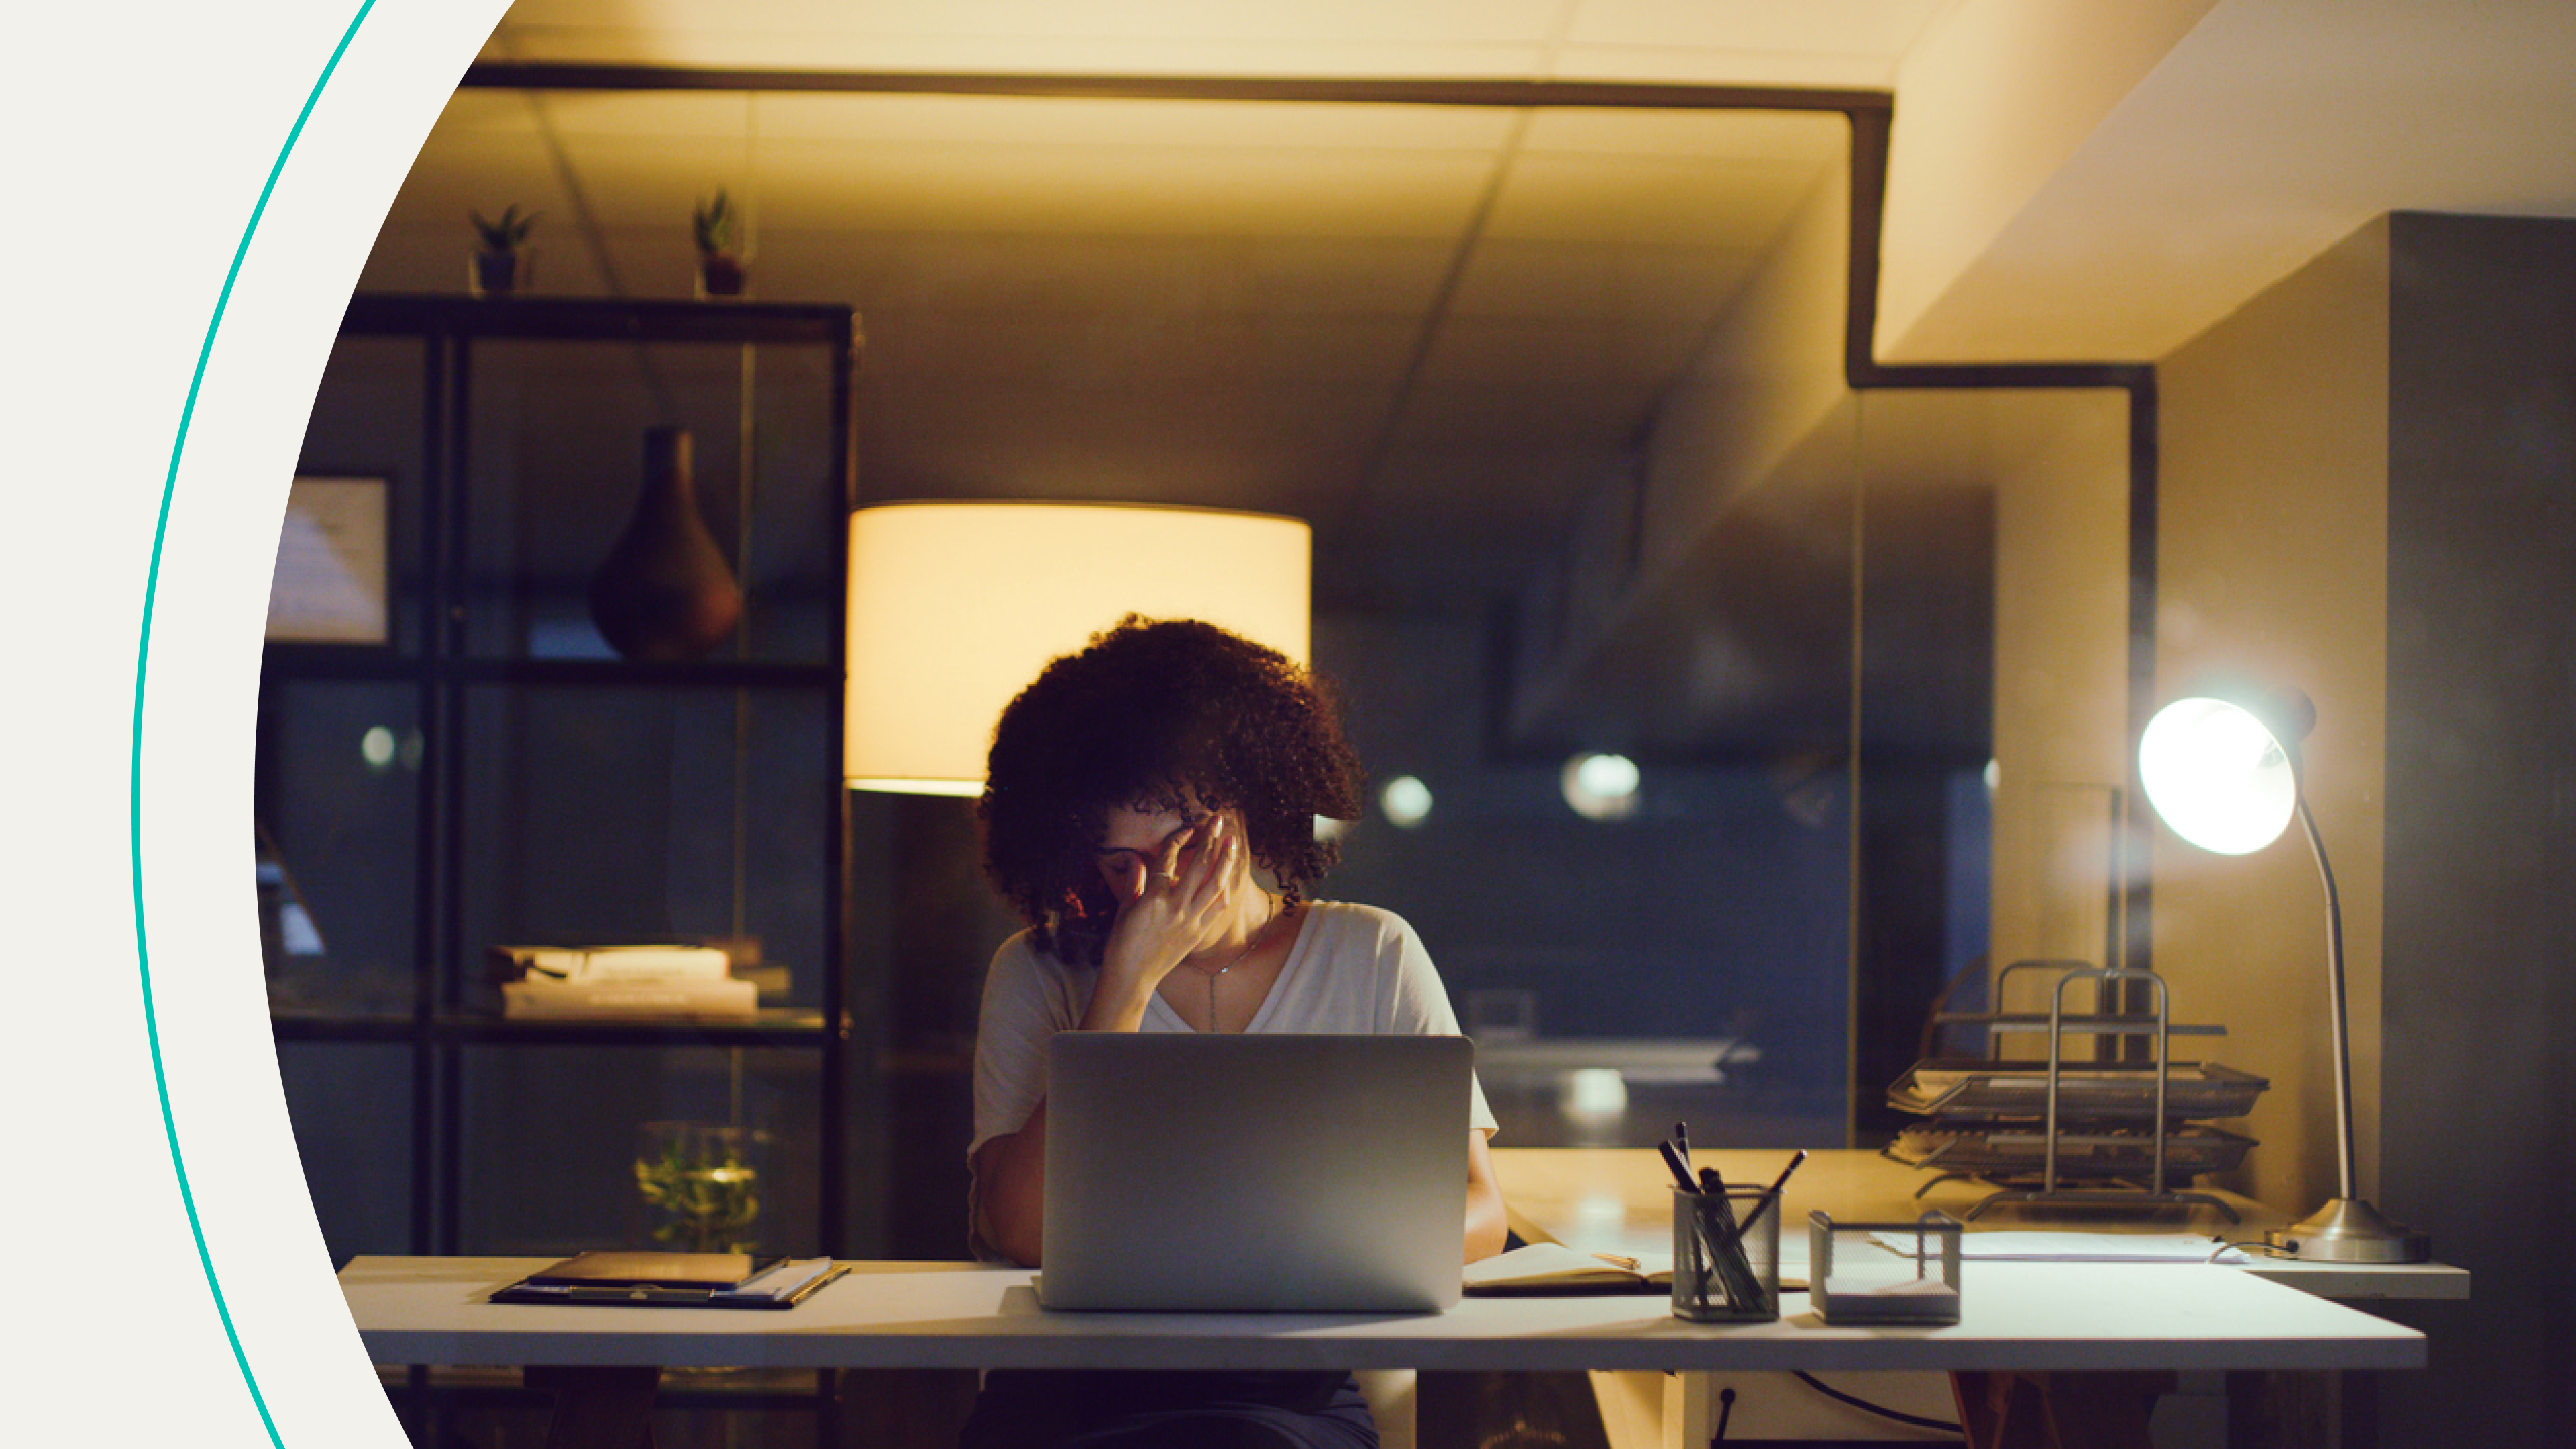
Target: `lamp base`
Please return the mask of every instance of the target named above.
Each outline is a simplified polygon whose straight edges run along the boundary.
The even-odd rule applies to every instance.
[[[2430,1254],[2429,1235],[2386,1220],[2367,1201],[2337,1198],[2291,1227],[2269,1231],[2266,1236],[2268,1243],[2300,1260],[2351,1263],[2398,1263],[2428,1261]]]

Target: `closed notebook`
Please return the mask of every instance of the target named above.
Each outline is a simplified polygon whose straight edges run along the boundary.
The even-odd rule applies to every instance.
[[[687,1253],[640,1251],[595,1251],[578,1254],[532,1274],[525,1281],[536,1285],[623,1287],[638,1286],[729,1290],[785,1260],[781,1258],[756,1259],[747,1253]]]
[[[755,1258],[750,1254],[598,1251],[580,1254],[550,1265],[493,1293],[492,1301],[502,1303],[772,1309],[790,1308],[848,1270],[830,1259]]]
[[[1580,1251],[1557,1243],[1535,1243],[1467,1265],[1464,1271],[1464,1292],[1479,1296],[1642,1293],[1669,1291],[1673,1270],[1668,1255],[1649,1259]]]

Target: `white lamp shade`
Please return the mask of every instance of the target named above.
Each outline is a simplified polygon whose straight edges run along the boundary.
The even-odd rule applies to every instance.
[[[2267,846],[2284,831],[2297,807],[2295,764],[2286,743],[2260,717],[2240,705],[2218,698],[2196,697],[2176,701],[2155,714],[2140,739],[2141,782],[2155,810],[2175,832],[2196,846],[2221,854],[2242,855]]]
[[[1006,704],[1053,658],[1077,650],[1128,613],[1210,622],[1306,663],[1311,639],[1311,531],[1303,521],[1278,516],[1180,508],[1018,503],[916,503],[859,509],[850,518],[844,775],[852,788],[963,795],[979,793],[994,725]]]

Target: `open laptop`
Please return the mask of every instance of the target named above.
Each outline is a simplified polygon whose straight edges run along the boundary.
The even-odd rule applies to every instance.
[[[1064,1032],[1050,1039],[1042,1304],[1051,1309],[1430,1312],[1450,1307],[1460,1295],[1472,1044],[1456,1036],[1215,1035]]]

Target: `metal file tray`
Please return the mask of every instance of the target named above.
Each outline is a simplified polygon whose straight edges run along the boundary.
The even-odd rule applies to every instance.
[[[1909,1165],[1989,1177],[2040,1175],[2046,1171],[2050,1136],[2038,1126],[1996,1126],[1988,1128],[1917,1128],[1904,1131],[1885,1150],[1885,1155]],[[2157,1135],[2151,1128],[2060,1131],[2056,1138],[2056,1172],[2061,1179],[2141,1179],[2154,1173]],[[2180,1179],[2237,1167],[2255,1139],[2198,1124],[2168,1129],[2163,1135],[2166,1176]]]
[[[1952,1120],[2030,1119],[2044,1116],[2048,1103],[2049,1066],[2045,1061],[2003,1061],[1966,1058],[1937,1058],[1919,1062],[1889,1088],[1888,1103],[1898,1110]],[[2087,1064],[2060,1064],[2058,1106],[2061,1119],[2152,1119],[2155,1114],[2156,1064]],[[2171,1119],[2234,1118],[2247,1114],[2269,1081],[2213,1063],[2173,1062],[2165,1086],[2165,1115]]]

